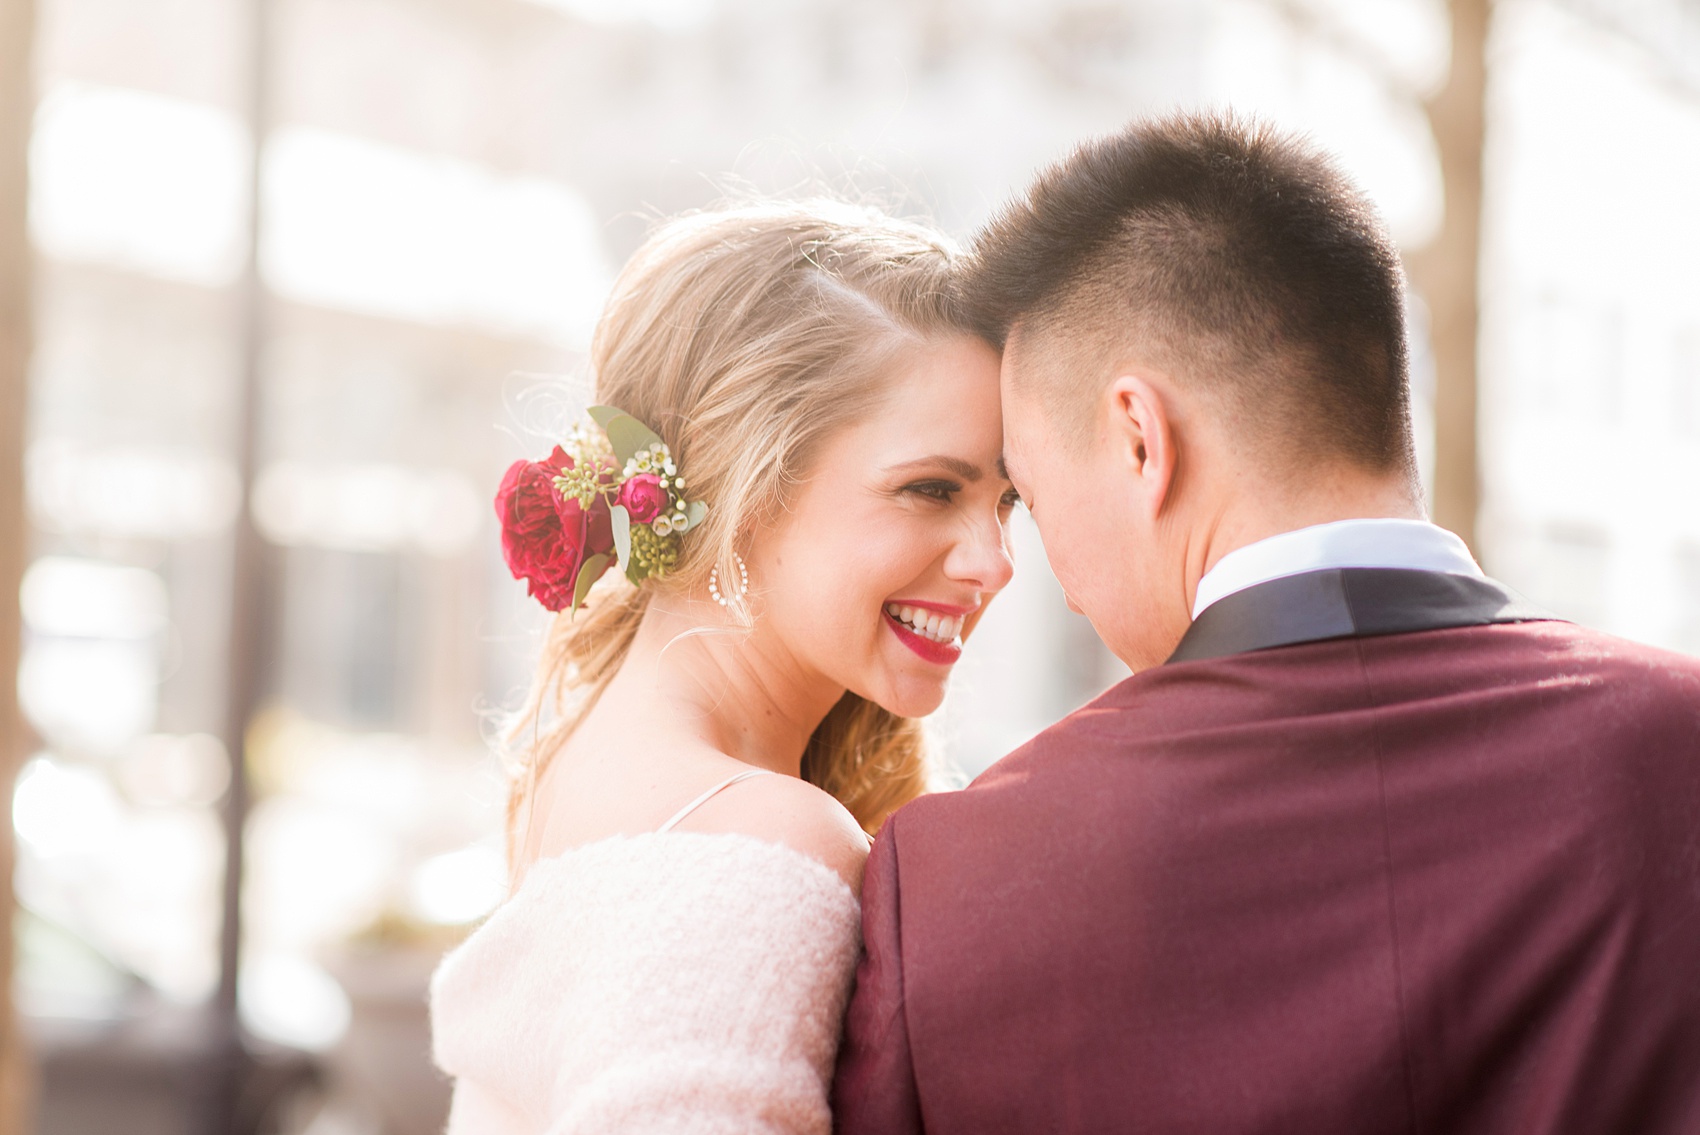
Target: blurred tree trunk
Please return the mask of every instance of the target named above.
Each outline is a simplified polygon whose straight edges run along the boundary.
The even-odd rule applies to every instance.
[[[1431,339],[1436,370],[1434,521],[1458,534],[1477,552],[1476,524],[1480,501],[1477,429],[1478,391],[1477,372],[1480,233],[1485,86],[1485,49],[1492,0],[1449,0],[1451,27],[1451,62],[1447,83],[1425,106],[1439,153],[1444,189],[1444,222],[1435,242],[1410,258],[1413,280],[1431,314]]]
[[[11,998],[14,945],[12,924],[15,908],[12,882],[15,859],[10,800],[21,753],[24,733],[15,691],[21,634],[18,592],[28,539],[24,497],[23,462],[26,391],[32,320],[30,295],[31,253],[26,226],[28,189],[27,154],[34,98],[30,60],[34,28],[34,0],[0,0],[0,782],[5,809],[0,819],[0,949],[0,1135],[23,1135],[27,1125],[29,1065]]]

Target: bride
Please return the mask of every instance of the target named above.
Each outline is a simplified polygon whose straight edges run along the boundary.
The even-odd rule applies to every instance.
[[[829,1132],[828,1085],[859,947],[858,887],[870,837],[890,812],[928,788],[920,718],[938,707],[963,640],[1012,573],[1004,531],[1015,497],[1002,468],[997,353],[969,332],[955,300],[956,254],[940,234],[847,205],[755,205],[687,216],[660,227],[620,275],[594,338],[592,354],[599,408],[544,461],[515,463],[497,496],[508,565],[555,616],[531,698],[511,734],[523,759],[508,809],[514,895],[440,967],[432,985],[435,1058],[456,1080],[450,1135],[603,1132]]]

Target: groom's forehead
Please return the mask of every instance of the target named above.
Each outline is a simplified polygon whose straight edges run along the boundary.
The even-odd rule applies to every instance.
[[[1025,324],[1008,338],[1000,376],[1000,394],[1005,413],[1005,437],[1031,438],[1040,419],[1061,405],[1090,400],[1084,391],[1089,382],[1082,377],[1099,369],[1096,347],[1058,326]]]
[[[1031,319],[1022,319],[1012,324],[1005,334],[1003,358],[1006,368],[1031,352],[1032,342],[1035,337],[1035,331]]]
[[[1020,466],[1020,447],[1030,437],[1043,414],[1041,404],[1046,391],[1055,384],[1055,369],[1057,361],[1043,343],[1037,342],[1031,332],[1019,335],[1012,331],[1006,340],[1000,375],[1000,399],[1003,410],[1003,455],[1000,459],[1006,470],[1012,465]]]
[[[1030,322],[1024,321],[1012,326],[1006,336],[1000,371],[1005,398],[1011,393],[1011,382],[1033,376],[1045,368],[1047,351],[1045,342],[1046,336]]]
[[[1077,363],[1085,356],[1104,353],[1106,345],[1104,332],[1098,327],[1063,313],[1026,317],[1012,325],[1005,339],[1002,373],[1006,379],[1013,374],[1023,378],[1050,373],[1059,367]]]

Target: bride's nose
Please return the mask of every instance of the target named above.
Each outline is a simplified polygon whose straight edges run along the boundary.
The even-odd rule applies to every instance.
[[[989,594],[999,591],[1011,581],[1014,568],[1008,544],[1006,526],[994,518],[967,523],[944,560],[943,569],[948,578],[973,585],[977,591]]]

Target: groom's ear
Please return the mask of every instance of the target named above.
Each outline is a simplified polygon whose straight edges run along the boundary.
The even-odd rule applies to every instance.
[[[1170,411],[1170,401],[1159,384],[1140,373],[1124,373],[1110,383],[1107,393],[1109,401],[1109,432],[1115,461],[1125,471],[1135,495],[1135,504],[1154,522],[1167,502],[1173,486],[1177,460],[1174,426]]]

